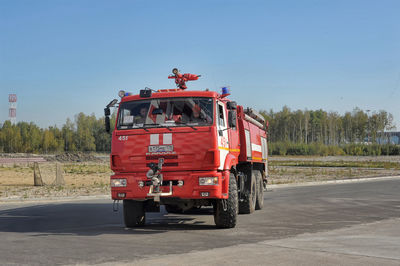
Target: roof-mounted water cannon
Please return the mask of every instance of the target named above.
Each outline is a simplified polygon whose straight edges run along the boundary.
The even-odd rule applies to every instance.
[[[191,74],[189,73],[181,74],[177,68],[174,68],[172,71],[173,75],[168,76],[169,79],[175,79],[175,84],[176,82],[177,87],[183,90],[187,89],[186,82],[187,81],[199,80],[198,79],[200,76],[201,78],[201,75]]]

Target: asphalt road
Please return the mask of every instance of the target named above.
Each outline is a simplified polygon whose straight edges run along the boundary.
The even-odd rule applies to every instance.
[[[42,265],[71,264],[161,264],[169,265],[188,264],[198,265],[207,264],[216,264],[301,265],[339,264],[370,265],[379,264],[400,265],[400,179],[390,179],[378,181],[340,184],[277,188],[265,193],[264,209],[249,215],[240,215],[235,229],[215,229],[211,209],[206,207],[195,213],[180,215],[163,212],[148,215],[146,227],[139,229],[125,229],[122,222],[122,211],[113,212],[111,200],[91,200],[45,203],[0,203],[0,265],[17,264]]]

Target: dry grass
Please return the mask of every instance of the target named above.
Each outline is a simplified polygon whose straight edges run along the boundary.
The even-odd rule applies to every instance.
[[[56,176],[56,163],[40,163],[40,170],[42,179],[47,186],[41,187],[34,187],[34,173],[32,165],[0,166],[0,198],[17,198],[46,197],[58,197],[67,196],[88,195],[105,194],[109,193],[109,180],[112,173],[107,163],[70,163],[62,165],[65,185],[61,186],[52,186]]]

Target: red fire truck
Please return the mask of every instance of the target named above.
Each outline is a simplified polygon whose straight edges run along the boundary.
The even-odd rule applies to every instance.
[[[191,74],[181,74],[176,70],[173,74],[179,74],[177,84],[179,88],[154,91],[146,88],[136,95],[120,91],[117,119],[112,135],[112,146],[110,158],[111,168],[115,174],[111,176],[111,192],[113,200],[123,200],[123,213],[126,227],[144,226],[146,213],[160,211],[160,205],[164,205],[167,212],[180,213],[203,206],[213,206],[215,223],[218,228],[235,228],[238,213],[248,214],[263,207],[263,191],[267,182],[267,124],[261,115],[249,108],[245,108],[226,98],[229,94],[224,87],[222,94],[212,91],[186,91],[185,80],[196,80],[199,76]],[[105,109],[106,129],[110,132],[110,107],[117,105],[117,100],[113,100]],[[185,76],[191,78],[183,80]]]

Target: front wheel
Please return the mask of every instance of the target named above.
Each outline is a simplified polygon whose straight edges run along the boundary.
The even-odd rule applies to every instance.
[[[123,200],[123,208],[124,220],[125,226],[129,228],[136,227],[144,226],[145,224],[145,218],[144,201],[127,200]]]
[[[214,220],[217,228],[235,228],[236,224],[238,212],[238,197],[237,186],[235,176],[231,173],[229,177],[229,195],[228,199],[217,199],[214,205]]]

